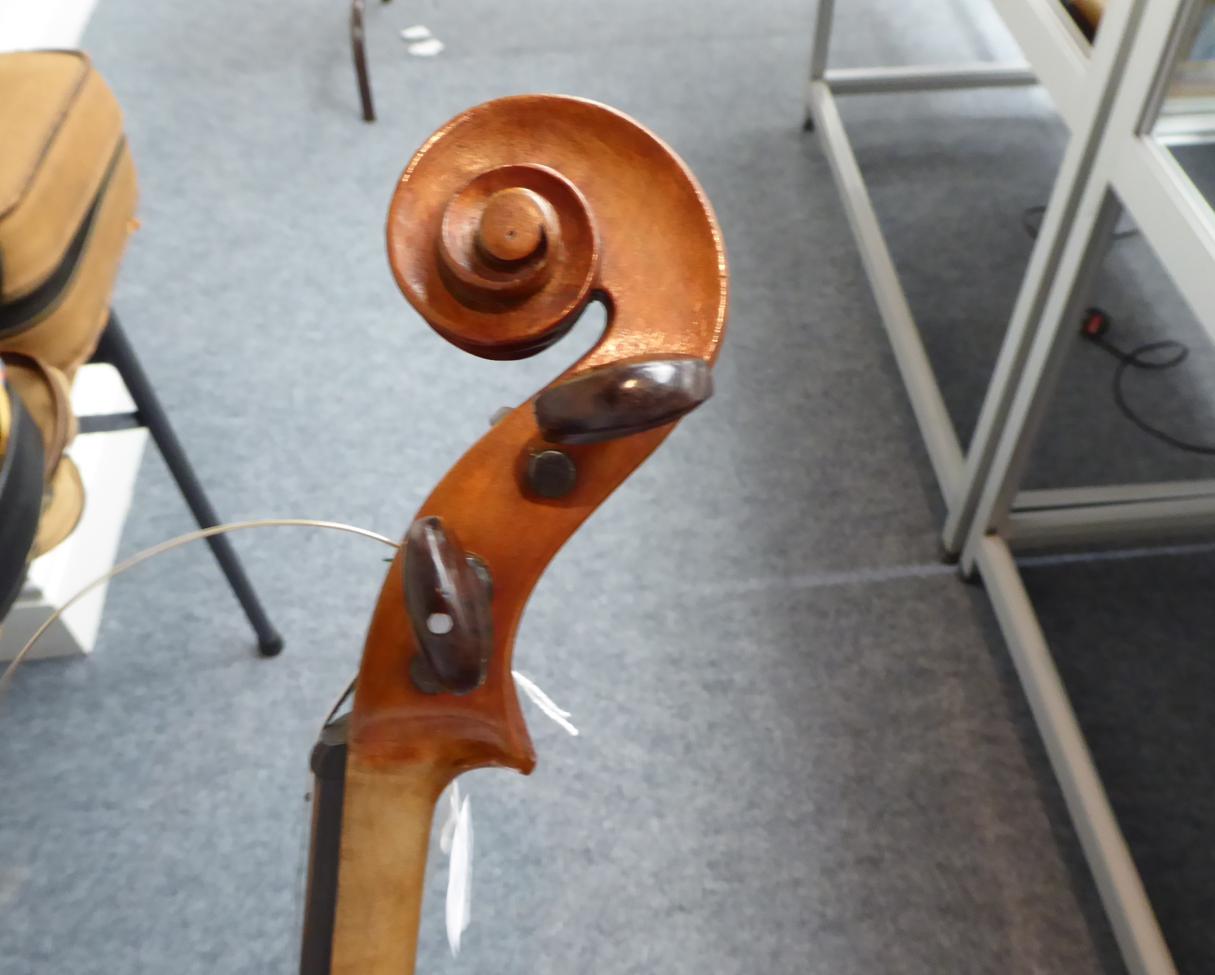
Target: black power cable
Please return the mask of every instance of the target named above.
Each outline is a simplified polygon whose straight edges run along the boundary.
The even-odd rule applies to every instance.
[[[1094,307],[1087,310],[1081,324],[1081,335],[1118,360],[1112,379],[1112,392],[1114,401],[1120,413],[1143,432],[1168,445],[1186,452],[1207,456],[1215,456],[1215,445],[1195,443],[1175,436],[1144,419],[1130,404],[1125,393],[1124,381],[1129,370],[1162,371],[1177,367],[1189,357],[1190,349],[1184,343],[1174,340],[1161,340],[1145,343],[1127,352],[1104,338],[1112,325],[1112,318],[1100,308]],[[1022,225],[1030,239],[1036,239],[1046,207],[1040,205],[1027,208],[1022,214]],[[1112,235],[1115,242],[1133,236],[1138,232],[1134,227],[1117,231]],[[1166,352],[1172,353],[1161,358],[1157,355]]]
[[[1179,450],[1207,456],[1215,456],[1215,445],[1200,444],[1179,438],[1145,420],[1128,402],[1124,386],[1125,375],[1131,368],[1155,371],[1166,370],[1178,366],[1188,358],[1190,349],[1182,343],[1174,340],[1159,340],[1143,344],[1127,352],[1107,340],[1104,336],[1112,323],[1110,317],[1099,308],[1090,308],[1086,313],[1081,330],[1085,337],[1118,360],[1112,379],[1112,391],[1115,404],[1123,416],[1147,434]],[[1155,355],[1167,352],[1172,353],[1159,359]]]

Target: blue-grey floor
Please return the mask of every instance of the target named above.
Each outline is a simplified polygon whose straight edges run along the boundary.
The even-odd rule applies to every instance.
[[[575,715],[577,740],[532,713],[541,766],[531,779],[481,772],[470,778],[477,839],[473,924],[456,961],[442,943],[442,862],[432,864],[419,972],[519,973],[1119,973],[1118,956],[984,596],[936,561],[941,506],[823,156],[799,125],[812,7],[805,2],[427,2],[368,7],[369,43],[379,123],[359,122],[342,2],[101,2],[86,42],[123,102],[142,181],[141,227],[123,269],[117,305],[222,512],[231,519],[275,515],[333,518],[399,534],[422,498],[501,404],[519,402],[593,338],[594,319],[537,360],[482,363],[441,342],[405,305],[385,268],[382,223],[394,180],[413,149],[451,114],[496,94],[543,89],[599,98],[635,115],[674,145],[702,180],[723,224],[733,272],[731,330],[718,373],[718,394],[603,508],[550,567],[519,632],[517,663]],[[27,666],[0,713],[0,971],[205,975],[291,972],[298,938],[309,747],[326,709],[352,672],[383,567],[380,548],[350,537],[277,529],[235,539],[289,644],[282,658],[263,662],[205,550],[175,552],[114,585],[94,657]],[[1030,583],[1176,952],[1189,973],[1212,969],[1208,835],[1215,822],[1205,750],[1184,747],[1209,735],[1209,555],[1034,568]],[[1030,245],[1020,215],[1047,195],[1063,134],[1038,93],[858,100],[845,113],[961,431],[969,432]],[[1041,485],[1180,476],[1210,469],[1142,439],[1111,409],[1108,362],[1078,350],[1033,472]],[[984,7],[955,0],[859,0],[840,11],[838,63],[997,56],[1012,49]],[[1128,328],[1194,327],[1138,241],[1113,253],[1104,292]],[[157,456],[148,455],[123,545],[130,552],[185,529],[190,521]],[[1198,363],[1169,391],[1142,394],[1180,424],[1210,417]],[[424,22],[447,46],[435,59],[409,58],[396,32]]]

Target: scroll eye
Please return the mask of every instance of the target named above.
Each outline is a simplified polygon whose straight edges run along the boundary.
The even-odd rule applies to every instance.
[[[564,335],[588,300],[599,261],[598,233],[586,199],[570,179],[543,165],[510,163],[485,168],[445,197],[428,190],[418,175],[400,185],[389,219],[390,262],[405,295],[441,335],[464,350],[493,359],[523,358],[541,351]]]

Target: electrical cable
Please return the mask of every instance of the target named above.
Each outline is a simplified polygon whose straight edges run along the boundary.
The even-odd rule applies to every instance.
[[[352,679],[330,710],[322,726],[328,726],[335,718],[342,707],[353,694],[356,688],[357,678]]]
[[[1203,444],[1185,440],[1166,431],[1143,418],[1128,401],[1124,383],[1129,370],[1161,371],[1177,367],[1188,358],[1191,349],[1183,343],[1175,340],[1159,340],[1146,343],[1126,351],[1106,339],[1105,334],[1112,325],[1112,318],[1100,308],[1094,307],[1087,310],[1081,326],[1081,335],[1118,360],[1112,379],[1112,394],[1115,405],[1124,417],[1146,434],[1178,450],[1205,456],[1215,456],[1215,444]],[[1022,213],[1021,226],[1032,240],[1037,238],[1046,207],[1039,205],[1026,208]],[[1114,241],[1124,240],[1139,233],[1136,227],[1130,227],[1111,234]],[[1162,359],[1152,359],[1152,354],[1167,351],[1173,354]]]
[[[61,605],[37,628],[0,675],[0,700],[8,690],[16,671],[39,639],[76,602],[97,587],[143,562],[189,543],[222,534],[260,527],[307,527],[340,531],[371,539],[396,549],[400,547],[398,543],[373,531],[344,523],[300,518],[268,518],[217,525],[187,533],[142,550],[86,584]],[[335,714],[349,692],[349,688],[333,709]]]
[[[1086,338],[1118,360],[1112,379],[1112,391],[1115,404],[1123,416],[1145,433],[1179,450],[1205,456],[1215,456],[1215,444],[1201,444],[1178,437],[1154,425],[1142,417],[1128,402],[1123,382],[1129,369],[1164,370],[1176,367],[1188,358],[1190,349],[1182,343],[1174,340],[1163,340],[1146,343],[1126,352],[1100,336],[1086,334]],[[1170,357],[1155,361],[1144,357],[1165,350],[1173,352]],[[1089,315],[1100,310],[1092,309]]]

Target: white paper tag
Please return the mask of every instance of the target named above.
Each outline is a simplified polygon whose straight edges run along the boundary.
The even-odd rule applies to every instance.
[[[444,47],[443,42],[436,38],[431,37],[427,39],[414,42],[408,44],[407,50],[409,54],[418,57],[432,57],[437,55],[443,51]]]
[[[579,736],[579,731],[568,719],[571,713],[561,708],[537,685],[518,670],[512,672],[518,685],[528,697],[542,712],[566,731],[572,736]]]
[[[440,831],[439,841],[442,852],[449,856],[447,889],[445,911],[448,943],[453,957],[458,956],[463,934],[471,922],[471,903],[473,836],[469,796],[462,796],[458,779],[449,787],[446,815]],[[512,671],[516,682],[530,700],[547,716],[571,735],[578,736],[580,731],[568,720],[571,713],[561,708],[536,684],[520,672]]]
[[[448,806],[440,834],[440,847],[443,853],[450,855],[452,842],[456,824],[460,811],[461,795],[459,781],[455,779],[447,793],[449,801]]]
[[[460,802],[457,788],[453,784],[452,797],[452,808],[458,810],[449,821],[452,827],[450,843],[443,848],[450,853],[448,885],[446,899],[446,927],[449,946],[453,957],[458,956],[462,937],[471,920],[472,859],[474,834],[471,819],[470,798],[466,796]],[[447,823],[442,833],[447,834]]]

